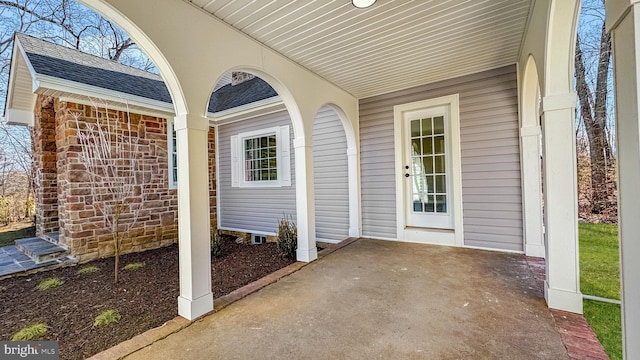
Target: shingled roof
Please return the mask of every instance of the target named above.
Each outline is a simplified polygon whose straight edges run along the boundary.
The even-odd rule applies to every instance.
[[[22,46],[28,60],[36,73],[106,89],[164,102],[171,103],[171,97],[161,77],[155,74],[121,64],[117,62],[52,43],[21,33],[17,33],[16,38]]]
[[[16,38],[21,44],[27,59],[35,73],[87,85],[171,104],[172,101],[168,90],[160,76],[149,72],[124,65],[116,62],[59,45],[21,33],[16,33]],[[227,84],[216,90],[211,96],[208,109],[210,113],[214,113],[273,97],[278,95],[274,89],[260,78],[255,78],[236,85]]]
[[[214,113],[230,109],[262,100],[278,96],[277,92],[265,81],[257,77],[235,85],[228,84],[220,88],[213,93],[210,99],[208,111]]]

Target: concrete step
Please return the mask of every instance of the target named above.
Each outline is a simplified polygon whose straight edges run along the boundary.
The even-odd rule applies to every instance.
[[[42,238],[38,237],[33,238],[28,238],[16,240],[15,244],[18,250],[19,250],[29,257],[34,260],[36,264],[42,263],[48,261],[65,257],[68,255],[68,250]]]

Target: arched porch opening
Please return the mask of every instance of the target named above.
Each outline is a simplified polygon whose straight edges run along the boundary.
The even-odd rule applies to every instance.
[[[538,69],[534,56],[529,54],[522,78],[520,135],[521,151],[522,189],[523,203],[523,228],[525,255],[535,257],[545,257],[545,251],[543,227],[541,152],[540,100],[540,85],[538,77]]]

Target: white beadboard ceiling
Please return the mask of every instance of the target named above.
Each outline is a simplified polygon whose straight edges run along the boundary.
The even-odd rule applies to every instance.
[[[358,9],[352,6],[350,0],[184,0],[192,3],[271,48],[339,86],[357,97],[362,98],[515,63],[519,55],[520,46],[526,26],[532,0],[379,0],[369,9]]]

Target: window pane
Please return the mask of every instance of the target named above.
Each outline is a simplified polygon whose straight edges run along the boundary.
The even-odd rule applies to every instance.
[[[443,116],[438,116],[440,117],[434,117],[434,126],[433,133],[437,135],[438,134],[444,134],[444,121]]]
[[[262,181],[277,180],[277,157],[276,134],[271,135],[262,136],[244,140],[245,164],[245,181]]]
[[[444,154],[445,152],[445,141],[444,136],[437,136],[434,138],[435,152],[437,154]]]
[[[422,119],[422,135],[432,135],[432,119],[430,118],[425,118],[427,119]]]
[[[416,137],[420,136],[421,132],[420,131],[420,120],[412,120],[411,123],[411,137]]]
[[[422,154],[424,155],[428,155],[433,154],[433,138],[429,137],[426,137],[422,139],[423,141],[423,150]]]
[[[446,193],[446,176],[444,175],[437,175],[436,178],[436,192],[439,193]]]
[[[445,173],[445,156],[435,156],[435,172],[438,173]]]

